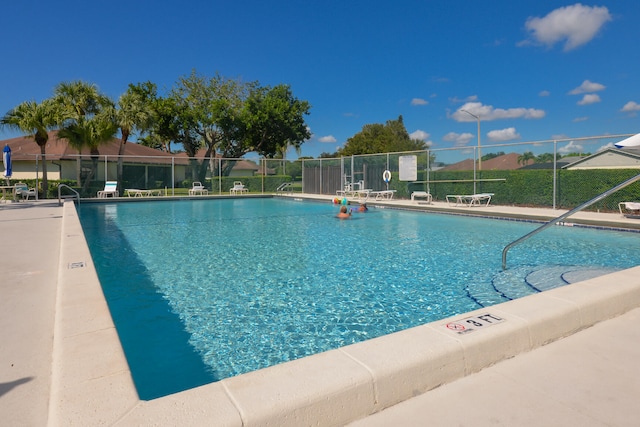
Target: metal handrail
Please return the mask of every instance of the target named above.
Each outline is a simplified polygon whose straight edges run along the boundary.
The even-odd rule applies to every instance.
[[[64,187],[65,187],[72,191],[72,192],[76,195],[71,197],[76,197],[78,201],[79,204],[80,202],[80,196],[78,192],[69,186],[65,184],[59,184],[58,189],[58,197],[59,205],[62,205],[61,189]]]
[[[586,202],[558,217],[548,222],[536,229],[523,236],[507,245],[502,252],[502,269],[505,270],[506,266],[507,253],[510,248],[526,240],[536,234],[553,225],[595,203],[610,195],[631,184],[639,180],[640,180],[640,173],[634,177],[629,179]]]
[[[285,188],[287,188],[292,187],[293,183],[289,182],[284,182],[277,187],[276,192],[277,193],[283,192]],[[291,191],[290,189],[289,191]]]

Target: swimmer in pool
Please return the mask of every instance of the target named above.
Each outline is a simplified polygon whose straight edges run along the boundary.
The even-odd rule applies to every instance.
[[[358,212],[366,212],[368,211],[368,207],[367,207],[366,203],[361,203],[358,209]]]
[[[343,205],[342,207],[341,205],[340,211],[337,215],[337,218],[342,219],[348,219],[352,216],[350,215],[352,214],[348,213],[347,206]]]

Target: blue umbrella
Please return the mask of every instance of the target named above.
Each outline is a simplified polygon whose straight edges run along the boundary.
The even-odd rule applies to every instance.
[[[11,150],[9,146],[7,145],[6,144],[3,150],[3,162],[5,170],[4,175],[6,178],[10,178],[12,174],[11,154]]]

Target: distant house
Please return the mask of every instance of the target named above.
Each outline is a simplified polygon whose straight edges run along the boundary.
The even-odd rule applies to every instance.
[[[483,160],[481,164],[481,170],[512,170],[521,168],[523,165],[517,162],[520,155],[517,153],[511,153],[503,155],[487,160]],[[446,166],[438,170],[443,171],[473,170],[474,166],[474,161],[471,159],[467,159],[460,162]],[[527,164],[532,164],[534,160],[529,160]]]
[[[607,149],[581,159],[565,166],[562,168],[569,170],[592,169],[640,169],[640,151],[627,149],[623,150],[614,148],[607,148]]]
[[[171,154],[132,142],[125,144],[123,173],[125,181],[135,188],[153,188],[160,180],[166,185],[170,185],[172,178],[176,184],[191,177],[189,159],[185,153]],[[58,138],[56,131],[50,131],[46,148],[47,174],[49,180],[83,180],[90,172],[93,166],[90,151],[86,148],[80,152],[69,145],[68,139]],[[32,138],[22,136],[0,141],[0,147],[9,146],[12,151],[12,178],[16,180],[29,180],[42,177],[42,168],[41,149]],[[96,175],[93,179],[99,182],[117,178],[117,163],[120,141],[117,137],[98,147],[99,154]],[[253,176],[261,169],[255,162],[244,159],[232,159],[236,162],[228,176],[234,177]],[[197,153],[196,158],[202,163],[206,151],[202,149]],[[267,169],[267,174],[272,170]]]
[[[556,169],[561,169],[584,158],[579,156],[571,156],[558,159],[556,163]],[[520,169],[524,170],[554,169],[554,162],[546,162],[544,163],[533,163],[525,166]]]
[[[47,163],[47,178],[53,180],[72,180],[85,179],[92,167],[91,152],[87,149],[79,151],[70,146],[68,140],[58,137],[56,131],[50,131],[45,151]],[[124,172],[129,174],[155,178],[154,180],[163,180],[159,177],[170,176],[173,155],[128,141],[124,152],[126,168]],[[34,179],[42,176],[42,166],[41,149],[32,138],[22,136],[0,141],[0,146],[8,145],[12,152],[12,179]],[[119,139],[115,138],[110,141],[98,147],[99,154],[95,180],[102,181],[115,178],[117,174],[117,159],[120,143]],[[182,176],[185,165],[182,165]]]

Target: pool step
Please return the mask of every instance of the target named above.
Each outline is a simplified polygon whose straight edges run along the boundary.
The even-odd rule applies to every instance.
[[[586,280],[619,271],[617,268],[581,266],[571,266],[559,265],[547,266],[521,266],[512,268],[496,273],[489,286],[479,287],[468,287],[467,291],[471,297],[483,306],[488,306],[570,284]]]

